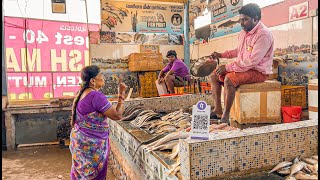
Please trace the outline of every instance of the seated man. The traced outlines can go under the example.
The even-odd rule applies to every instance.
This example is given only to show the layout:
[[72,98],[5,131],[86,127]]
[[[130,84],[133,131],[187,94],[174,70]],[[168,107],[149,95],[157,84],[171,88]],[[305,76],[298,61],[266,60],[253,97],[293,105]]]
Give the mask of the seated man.
[[177,54],[175,50],[172,50],[168,51],[166,56],[169,60],[169,64],[162,70],[161,70],[159,74],[158,79],[159,84],[165,82],[166,85],[170,94],[174,94],[174,87],[182,87],[184,84],[184,80],[190,80],[189,71],[189,70],[185,63],[181,60],[177,58]]
[[[214,72],[210,76],[212,87],[212,92],[214,100],[214,109],[211,114],[211,118],[220,119],[221,117],[221,122],[230,123],[229,120],[230,111],[234,100],[236,89],[239,85],[262,82],[267,81],[267,74],[272,74],[273,52],[274,40],[271,31],[260,21],[261,17],[261,11],[258,5],[250,3],[244,6],[239,11],[239,22],[243,29],[239,35],[239,39],[240,43],[236,49],[220,53],[214,52],[212,55],[216,58],[237,58],[234,62],[218,66]],[[224,99],[225,101],[224,111],[222,111],[221,100],[221,85],[224,85],[225,95]]]

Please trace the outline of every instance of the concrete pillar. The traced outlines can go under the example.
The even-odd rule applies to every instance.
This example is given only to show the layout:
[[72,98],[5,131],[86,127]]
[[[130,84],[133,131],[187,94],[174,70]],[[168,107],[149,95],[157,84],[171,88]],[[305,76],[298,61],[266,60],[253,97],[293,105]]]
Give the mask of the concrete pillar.
[[190,53],[189,36],[190,29],[189,16],[189,0],[187,0],[187,1],[184,6],[184,61],[188,68],[190,69]]

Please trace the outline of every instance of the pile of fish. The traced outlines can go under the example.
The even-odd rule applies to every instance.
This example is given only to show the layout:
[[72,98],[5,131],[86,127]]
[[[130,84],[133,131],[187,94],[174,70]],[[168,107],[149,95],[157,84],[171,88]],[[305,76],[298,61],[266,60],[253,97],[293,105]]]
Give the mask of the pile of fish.
[[160,150],[171,150],[172,152],[169,156],[170,159],[176,159],[176,162],[169,167],[169,172],[168,170],[167,175],[176,175],[176,174],[180,169],[180,159],[179,154],[180,148],[179,143],[179,139],[185,139],[189,137],[190,135],[189,133],[182,131],[178,131],[169,134],[162,138],[156,141],[145,146],[144,149],[145,149],[147,153],[151,151]]
[[151,110],[144,110],[140,111],[128,112],[133,114],[129,115],[128,114],[128,118],[124,118],[124,120],[130,120],[134,117],[136,118],[130,122],[131,126],[135,126],[145,130],[146,131],[150,134],[155,134],[155,135],[174,132],[184,130],[189,127],[191,126],[191,115],[187,113],[184,113],[182,109],[181,110],[170,113],[164,116]]
[[142,105],[128,105],[130,106],[126,107],[125,111],[123,113],[123,119],[122,117],[121,121],[130,121],[134,119],[141,113],[145,111],[146,111],[144,106]]
[[280,174],[281,175],[287,175],[285,180],[295,180],[318,179],[318,156],[313,156],[309,158],[302,158],[296,157],[292,162],[288,161],[285,161],[280,163],[273,168],[269,173],[276,172]]

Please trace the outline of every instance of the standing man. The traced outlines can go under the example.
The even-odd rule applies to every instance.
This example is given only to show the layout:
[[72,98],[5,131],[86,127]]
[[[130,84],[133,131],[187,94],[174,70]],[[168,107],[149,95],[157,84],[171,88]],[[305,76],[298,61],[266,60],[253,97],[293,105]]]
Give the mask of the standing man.
[[[220,119],[221,117],[221,122],[229,123],[230,110],[234,100],[236,89],[239,85],[262,82],[267,81],[267,74],[272,74],[273,54],[274,40],[271,32],[261,21],[261,10],[257,4],[250,3],[240,8],[239,13],[239,22],[241,25],[243,30],[239,33],[239,43],[237,48],[232,50],[226,51],[224,53],[212,52],[213,57],[218,58],[237,58],[234,62],[218,66],[216,70],[210,75],[212,86],[212,92],[215,104],[213,112],[211,114],[211,118]],[[221,99],[221,94],[222,85],[224,86],[225,94],[224,100],[225,105],[222,112]]]
[[[137,14],[137,10],[135,14],[133,14],[132,21],[132,28],[133,32],[137,32],[137,25],[138,21],[137,17],[138,19]],[[131,11],[131,15],[132,17],[132,13]]]
[[168,51],[166,56],[169,60],[169,64],[162,70],[161,70],[159,74],[158,79],[159,84],[165,82],[166,85],[170,94],[174,94],[174,87],[180,87],[184,86],[184,82],[185,80],[190,81],[189,70],[185,63],[181,60],[177,58],[177,54],[175,50],[171,50],[169,51]]

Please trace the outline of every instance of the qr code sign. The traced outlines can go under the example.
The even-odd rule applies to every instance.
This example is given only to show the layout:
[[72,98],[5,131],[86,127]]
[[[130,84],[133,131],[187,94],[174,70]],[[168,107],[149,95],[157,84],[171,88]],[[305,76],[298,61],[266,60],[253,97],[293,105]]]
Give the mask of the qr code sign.
[[209,119],[208,115],[194,115],[194,120],[193,129],[199,129],[203,130],[207,129],[208,123],[208,117]]

